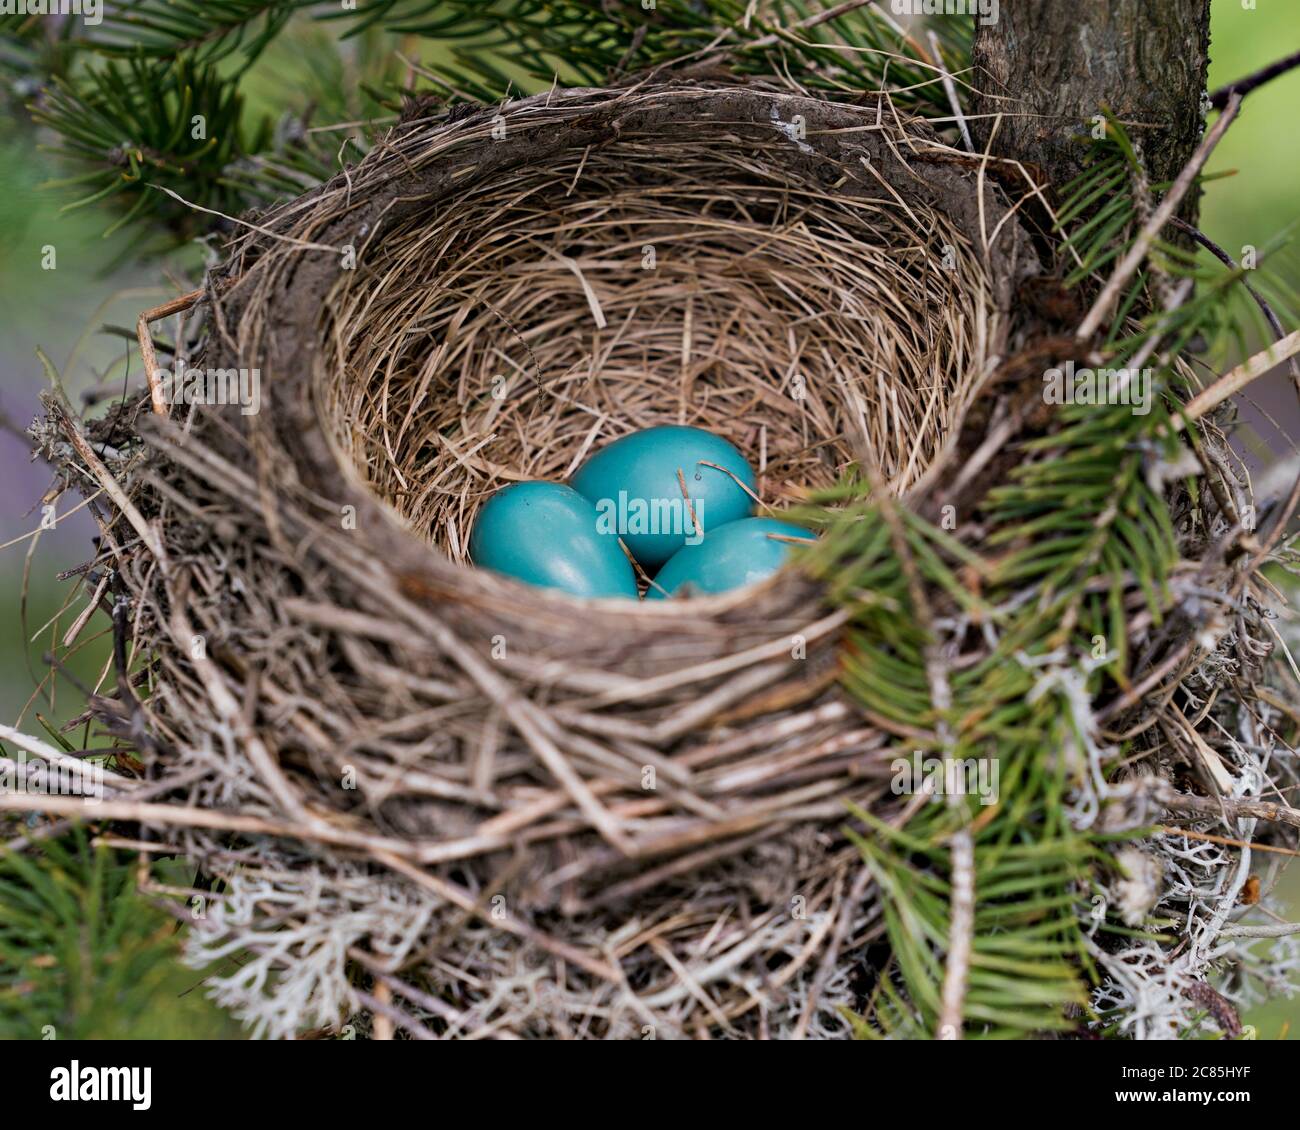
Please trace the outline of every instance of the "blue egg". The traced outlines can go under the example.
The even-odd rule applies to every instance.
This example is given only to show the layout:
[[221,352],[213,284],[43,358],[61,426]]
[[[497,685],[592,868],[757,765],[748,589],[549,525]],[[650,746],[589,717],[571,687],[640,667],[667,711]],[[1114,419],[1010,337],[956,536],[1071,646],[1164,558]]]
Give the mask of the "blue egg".
[[638,598],[634,569],[614,536],[599,534],[597,508],[570,487],[556,483],[534,481],[511,485],[493,495],[479,512],[470,539],[470,556],[475,564],[538,586],[553,588],[584,598]]
[[[591,456],[572,478],[573,487],[596,506],[639,563],[652,572],[686,544],[687,537],[697,535],[691,512],[705,532],[751,515],[754,501],[735,480],[752,490],[756,481],[752,469],[737,448],[719,436],[695,427],[661,426],[642,430],[616,440]],[[677,471],[681,471],[691,502],[687,507]],[[701,465],[702,461],[716,464],[732,473]]]
[[647,599],[664,599],[666,594],[716,594],[757,582],[777,571],[786,561],[793,547],[792,543],[776,539],[768,535],[798,538],[813,538],[813,534],[806,529],[775,519],[754,517],[744,519],[709,530],[698,544],[685,546],[674,555],[660,571],[647,595]]

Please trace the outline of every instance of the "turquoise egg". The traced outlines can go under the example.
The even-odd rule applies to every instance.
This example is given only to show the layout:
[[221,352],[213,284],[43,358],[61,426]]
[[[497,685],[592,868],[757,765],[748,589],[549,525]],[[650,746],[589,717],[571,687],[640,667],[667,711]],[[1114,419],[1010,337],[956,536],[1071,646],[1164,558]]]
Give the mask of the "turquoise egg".
[[[652,572],[686,544],[687,536],[696,536],[691,508],[705,532],[751,515],[754,501],[726,472],[700,464],[703,460],[726,468],[752,491],[755,483],[754,473],[741,453],[729,442],[703,429],[681,426],[661,426],[642,430],[616,440],[591,456],[573,476],[572,487],[598,507],[609,528],[617,532],[639,564]],[[677,470],[681,469],[692,506],[686,507]]]
[[538,481],[513,484],[494,494],[479,512],[470,539],[470,558],[477,565],[538,586],[558,589],[576,596],[590,598],[618,597],[638,599],[634,569],[615,537],[597,532],[598,514],[594,505],[567,485]]
[[815,536],[806,529],[776,519],[755,517],[744,519],[706,531],[703,540],[695,545],[686,545],[674,555],[660,571],[646,599],[664,599],[666,594],[654,586],[659,586],[670,595],[674,593],[716,594],[757,582],[777,571],[786,561],[793,547],[792,543],[773,539],[771,534],[799,538],[810,538]]

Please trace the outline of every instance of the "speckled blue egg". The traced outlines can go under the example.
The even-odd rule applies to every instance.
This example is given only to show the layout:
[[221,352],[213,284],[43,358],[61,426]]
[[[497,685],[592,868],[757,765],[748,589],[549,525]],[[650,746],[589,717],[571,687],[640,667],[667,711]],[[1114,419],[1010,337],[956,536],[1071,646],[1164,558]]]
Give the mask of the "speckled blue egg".
[[771,537],[813,538],[813,534],[806,529],[776,519],[756,517],[739,520],[707,531],[697,545],[685,545],[661,568],[646,599],[664,599],[666,594],[695,595],[717,594],[757,582],[777,571],[786,561],[793,547],[792,543]]
[[580,598],[638,598],[634,569],[615,537],[599,533],[597,508],[571,487],[556,483],[535,481],[512,484],[493,495],[479,512],[470,539],[470,556],[474,564],[538,586],[558,589]]
[[754,501],[729,473],[702,464],[702,460],[725,468],[750,490],[754,489],[755,475],[743,455],[728,441],[703,429],[683,426],[659,426],[638,431],[608,444],[589,458],[573,477],[572,486],[601,510],[638,562],[651,572],[684,546],[688,536],[695,533],[689,510],[684,503],[678,469],[682,472],[695,515],[705,532],[751,515]]

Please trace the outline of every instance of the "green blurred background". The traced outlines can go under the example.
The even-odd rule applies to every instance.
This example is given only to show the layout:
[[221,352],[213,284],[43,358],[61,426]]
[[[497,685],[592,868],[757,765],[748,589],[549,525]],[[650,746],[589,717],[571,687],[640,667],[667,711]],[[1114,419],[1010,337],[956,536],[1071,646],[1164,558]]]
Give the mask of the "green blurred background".
[[[89,558],[93,526],[82,512],[34,539],[23,537],[39,525],[41,496],[51,482],[47,468],[32,462],[20,431],[39,410],[38,395],[47,382],[35,349],[44,348],[74,403],[90,388],[124,380],[127,341],[102,331],[104,326],[131,327],[141,309],[160,303],[200,269],[208,249],[194,244],[160,263],[133,264],[130,233],[104,239],[105,215],[92,209],[60,213],[66,198],[43,183],[64,174],[25,121],[0,119],[0,404],[11,427],[0,433],[0,475],[4,484],[0,525],[0,567],[0,719],[37,734],[43,717],[57,727],[80,711],[79,695],[66,680],[49,681],[44,655],[82,607],[83,594],[60,615],[72,587],[55,576]],[[1299,69],[1255,92],[1211,161],[1211,173],[1236,172],[1206,185],[1201,228],[1236,258],[1246,246],[1265,248],[1300,220],[1300,155],[1295,123],[1300,107]],[[1261,0],[1251,9],[1234,0],[1213,0],[1210,84],[1213,88],[1257,69],[1300,45],[1300,4],[1295,0]],[[170,1007],[93,1023],[86,1035],[176,1038],[238,1036],[238,1026],[201,999],[201,976],[170,961],[158,975],[160,996]],[[259,60],[245,83],[250,110],[276,120],[287,107],[300,106],[324,84],[334,88],[340,110],[349,110],[345,75],[303,74],[305,54],[295,44],[330,34],[319,26],[298,23]],[[1241,409],[1251,432],[1241,443],[1257,473],[1298,447],[1300,413],[1289,380],[1280,371],[1253,386]],[[1285,1035],[1300,1012],[1300,999],[1275,1001],[1246,1017],[1265,1039]],[[103,637],[77,654],[68,673],[92,686],[104,675],[108,643]],[[1288,244],[1268,264],[1290,292],[1300,292],[1300,252]],[[1300,912],[1300,869],[1292,869],[1278,889],[1279,911],[1293,917]],[[406,46],[412,57],[428,56],[430,45],[416,42]],[[58,267],[43,270],[42,259],[52,245]],[[171,925],[159,918],[160,936],[174,937]],[[1236,351],[1224,342],[1222,357],[1230,361]],[[138,359],[130,377],[139,380]]]

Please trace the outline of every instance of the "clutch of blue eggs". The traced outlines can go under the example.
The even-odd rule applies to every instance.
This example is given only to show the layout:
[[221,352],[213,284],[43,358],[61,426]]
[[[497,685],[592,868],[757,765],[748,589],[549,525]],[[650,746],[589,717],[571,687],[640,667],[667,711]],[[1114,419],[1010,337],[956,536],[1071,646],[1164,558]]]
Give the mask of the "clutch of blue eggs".
[[481,509],[470,536],[469,553],[474,564],[534,585],[561,590],[577,597],[638,599],[637,574],[619,539],[651,582],[646,599],[717,594],[755,583],[780,569],[795,545],[813,539],[811,531],[778,519],[752,516],[756,504],[754,471],[736,446],[709,431],[688,426],[658,426],[637,431],[605,445],[582,464],[568,485],[543,481],[519,482],[496,492]]

